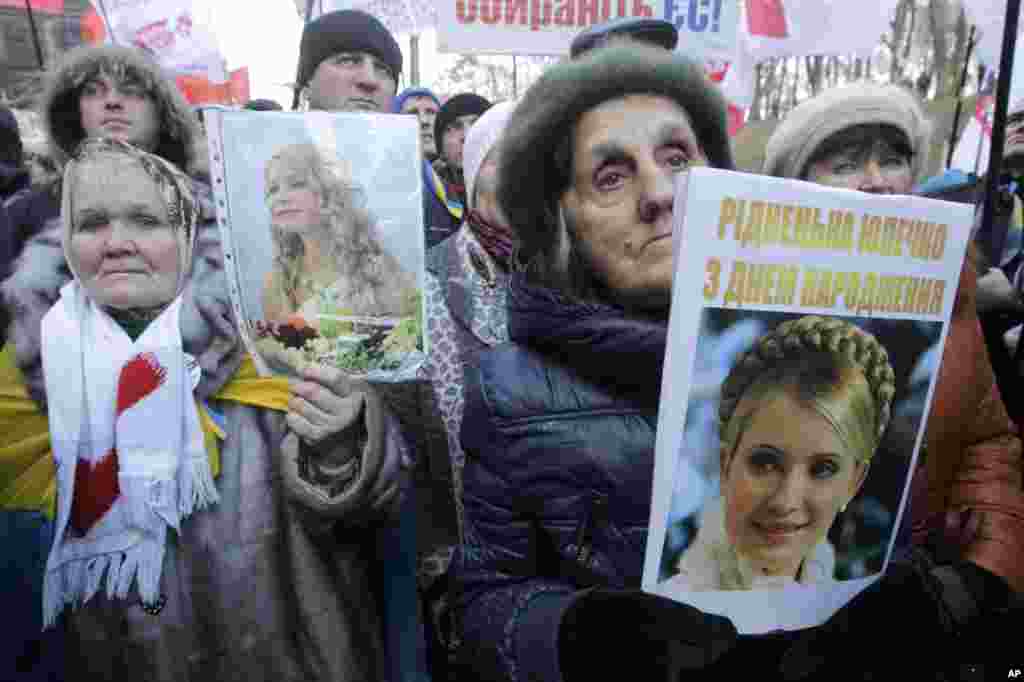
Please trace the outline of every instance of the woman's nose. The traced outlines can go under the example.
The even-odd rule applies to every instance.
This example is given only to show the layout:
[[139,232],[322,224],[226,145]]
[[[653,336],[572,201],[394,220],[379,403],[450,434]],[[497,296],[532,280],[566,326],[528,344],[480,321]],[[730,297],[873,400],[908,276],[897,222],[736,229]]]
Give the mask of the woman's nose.
[[641,220],[648,223],[652,223],[667,215],[671,216],[673,206],[675,174],[653,163],[638,170],[638,180],[640,184],[639,209]]
[[784,473],[777,479],[777,483],[769,499],[769,504],[773,512],[783,514],[798,510],[802,505],[806,490],[806,483],[798,471],[791,470]]
[[862,173],[860,190],[873,193],[885,193],[888,187],[886,179],[880,164],[874,159],[869,159],[865,163]]
[[134,230],[123,220],[114,218],[110,223],[110,228],[105,246],[107,251],[113,253],[117,253],[134,250]]

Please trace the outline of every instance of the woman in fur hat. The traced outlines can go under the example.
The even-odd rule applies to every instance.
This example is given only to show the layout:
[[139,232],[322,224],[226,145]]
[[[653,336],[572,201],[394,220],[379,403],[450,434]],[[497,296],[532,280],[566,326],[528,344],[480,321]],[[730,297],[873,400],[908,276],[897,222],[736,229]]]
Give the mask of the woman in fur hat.
[[[47,561],[44,610],[48,625],[62,620],[68,634],[70,679],[206,680],[240,676],[256,680],[381,680],[381,636],[371,581],[368,523],[389,517],[399,505],[399,482],[410,461],[397,430],[372,389],[316,367],[290,383],[238,378],[243,354],[233,322],[217,232],[187,178],[162,158],[117,140],[88,140],[64,168],[61,226],[31,240],[20,268],[4,286],[4,297],[14,305],[15,364],[24,396],[46,414],[56,468],[56,536]],[[218,430],[224,443],[210,449]]]
[[[85,138],[108,137],[129,142],[158,155],[195,177],[205,177],[208,164],[206,146],[196,119],[172,81],[142,51],[116,46],[81,46],[66,53],[61,62],[48,72],[40,102],[40,111],[49,145],[49,156],[60,168]],[[22,197],[8,206],[12,228],[12,257],[17,257],[28,240],[56,221],[59,215],[60,184],[59,179]]]
[[498,201],[520,243],[507,294],[509,343],[483,352],[476,366],[467,367],[462,435],[466,461],[463,479],[463,541],[456,554],[454,619],[467,679],[504,680],[674,679],[680,669],[700,666],[718,657],[733,641],[736,631],[727,620],[639,591],[652,483],[655,427],[665,343],[672,269],[672,209],[675,178],[694,165],[733,166],[722,98],[695,63],[664,50],[624,40],[549,69],[526,94],[510,118],[503,137],[498,172]]
[[[829,652],[838,670],[845,670],[853,655],[863,665],[865,647],[851,647],[847,634],[852,630],[871,638],[872,643],[897,642],[902,633],[915,629],[932,642],[953,642],[952,637],[974,634],[978,643],[988,638],[984,619],[1006,607],[1014,594],[1024,590],[1024,493],[1022,486],[1021,444],[997,388],[976,312],[977,252],[972,244],[963,268],[923,446],[923,464],[914,477],[908,510],[917,552],[914,561],[889,572],[883,580],[849,604],[816,637],[817,653]],[[930,125],[915,97],[899,87],[862,83],[826,92],[801,104],[787,115],[768,141],[764,171],[768,174],[872,193],[908,194],[920,178],[929,149]]]

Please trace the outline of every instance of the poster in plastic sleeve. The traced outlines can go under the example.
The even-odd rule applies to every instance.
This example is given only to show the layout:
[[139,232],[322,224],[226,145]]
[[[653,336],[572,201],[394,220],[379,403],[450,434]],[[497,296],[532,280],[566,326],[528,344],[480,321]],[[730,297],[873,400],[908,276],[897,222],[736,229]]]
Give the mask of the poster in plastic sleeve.
[[414,118],[391,115],[308,113],[304,114],[210,110],[206,118],[216,204],[232,301],[245,345],[262,375],[294,376],[307,363],[319,363],[339,369],[351,377],[386,383],[412,381],[426,354],[422,299],[424,248],[418,130]]
[[676,262],[658,425],[652,507],[643,578],[644,589],[729,617],[743,634],[817,626],[881,575],[892,551],[924,430],[971,226],[973,207],[908,196],[880,196],[785,180],[698,167],[679,180],[675,208]]

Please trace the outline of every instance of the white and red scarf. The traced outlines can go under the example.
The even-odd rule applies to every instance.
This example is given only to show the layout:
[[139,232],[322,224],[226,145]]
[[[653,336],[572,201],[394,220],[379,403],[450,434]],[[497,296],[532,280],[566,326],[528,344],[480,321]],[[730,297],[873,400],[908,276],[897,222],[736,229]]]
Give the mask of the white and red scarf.
[[66,605],[83,605],[105,586],[108,597],[128,598],[134,587],[143,606],[157,602],[168,527],[179,531],[181,521],[195,511],[218,501],[193,392],[193,381],[182,345],[179,323],[181,300],[179,295],[133,342],[117,323],[92,301],[76,279],[61,289],[61,297],[42,320],[42,355],[52,447],[57,467],[58,499],[56,536],[47,562],[44,589],[44,626],[52,625]]

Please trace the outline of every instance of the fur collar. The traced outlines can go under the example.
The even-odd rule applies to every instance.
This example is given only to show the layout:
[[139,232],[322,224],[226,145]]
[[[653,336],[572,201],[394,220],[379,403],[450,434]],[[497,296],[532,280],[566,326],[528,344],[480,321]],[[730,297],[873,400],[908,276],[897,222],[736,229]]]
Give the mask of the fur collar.
[[[683,583],[690,591],[738,590],[780,587],[788,581],[779,581],[758,579],[743,559],[739,557],[726,538],[724,521],[725,515],[723,500],[721,496],[707,504],[701,518],[701,526],[693,543],[684,553],[678,563],[679,574],[673,578],[673,582]],[[835,565],[835,552],[831,544],[826,540],[816,546],[810,557],[804,560],[797,583],[807,586],[826,583],[833,580]]]

